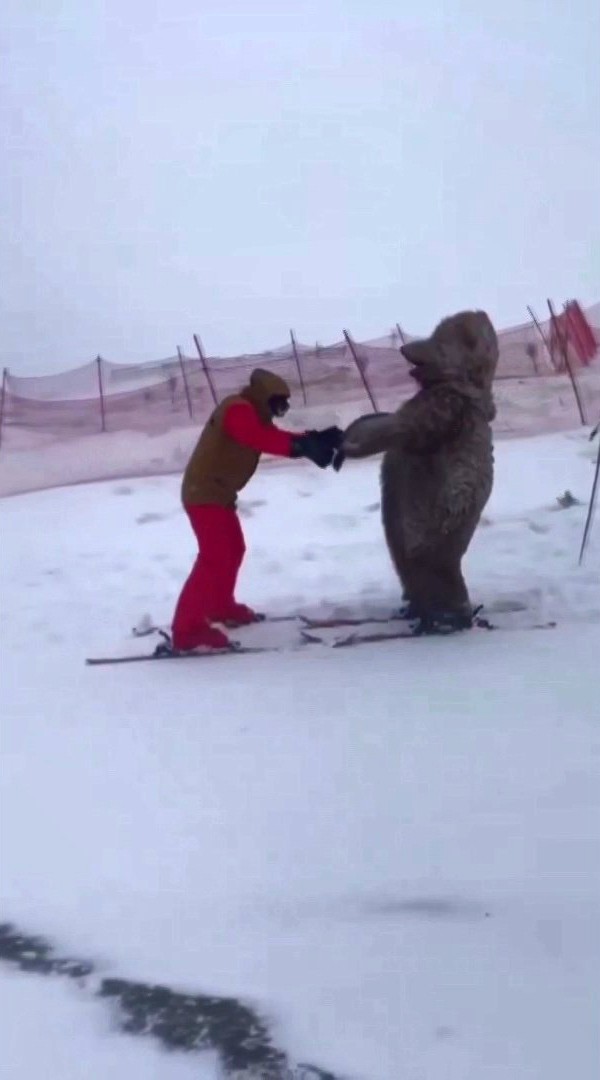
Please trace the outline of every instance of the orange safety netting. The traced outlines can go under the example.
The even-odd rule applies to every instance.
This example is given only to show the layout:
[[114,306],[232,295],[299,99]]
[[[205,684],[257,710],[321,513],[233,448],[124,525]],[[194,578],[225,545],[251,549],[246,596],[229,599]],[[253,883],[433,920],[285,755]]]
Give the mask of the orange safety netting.
[[[308,346],[291,339],[287,346],[258,354],[224,358],[203,356],[199,343],[197,358],[179,353],[151,363],[132,365],[117,364],[100,358],[75,369],[47,376],[19,377],[5,371],[0,406],[0,494],[63,483],[137,473],[177,471],[184,461],[195,432],[218,400],[241,387],[254,367],[272,368],[289,381],[298,424],[307,418],[344,421],[372,409],[393,409],[414,387],[399,349],[403,341],[415,339],[398,326],[381,338],[356,343],[348,332],[336,344]],[[597,381],[585,379],[588,368],[599,369],[593,362],[600,345],[600,303],[584,312],[574,300],[557,316],[539,325],[532,321],[499,332],[500,355],[495,392],[501,406],[499,428],[515,435],[576,425],[580,418],[574,410],[573,394],[566,371],[583,382],[582,404],[590,410],[589,422],[597,419]],[[84,436],[102,436],[99,443],[94,439],[78,445],[77,460],[73,460],[73,442]]]

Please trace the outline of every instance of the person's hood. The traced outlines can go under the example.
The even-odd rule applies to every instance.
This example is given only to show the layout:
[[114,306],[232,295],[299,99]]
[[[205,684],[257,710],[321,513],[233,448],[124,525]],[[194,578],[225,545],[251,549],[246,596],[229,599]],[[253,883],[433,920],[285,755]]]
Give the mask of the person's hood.
[[490,421],[496,415],[492,394],[492,386],[498,360],[498,342],[496,333],[490,319],[484,311],[472,312],[462,312],[444,319],[429,338],[408,343],[402,346],[400,351],[412,367],[411,373],[420,386],[426,388],[441,384],[451,384],[456,390],[479,404]]
[[264,369],[258,368],[252,372],[248,385],[241,391],[241,396],[255,406],[264,423],[271,423],[273,418],[268,401],[275,396],[290,398],[291,392],[288,383],[281,377]]

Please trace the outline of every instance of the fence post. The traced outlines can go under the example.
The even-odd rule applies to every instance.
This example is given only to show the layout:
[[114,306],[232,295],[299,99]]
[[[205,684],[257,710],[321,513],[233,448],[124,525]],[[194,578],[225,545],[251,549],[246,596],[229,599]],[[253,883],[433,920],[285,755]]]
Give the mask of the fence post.
[[203,370],[215,407],[218,403],[218,401],[214,386],[199,337],[196,333],[193,336]]
[[406,344],[406,339],[401,327],[399,323],[397,321],[396,325],[396,329],[402,346]]
[[590,499],[590,502],[583,535],[579,558],[579,565],[581,566],[589,537],[594,514],[600,473],[600,438],[599,440],[598,451],[596,460],[594,477]]
[[6,388],[8,373],[6,366],[3,370],[2,381],[0,395],[0,447],[2,444],[2,429],[4,417],[6,392]]
[[103,381],[102,374],[102,358],[98,355],[96,359],[99,394],[101,421],[101,431],[106,433],[106,420]]
[[181,348],[177,345],[177,351],[182,377],[187,403],[190,418],[193,418],[193,407],[185,370],[184,362]]
[[306,389],[300,363],[300,361],[295,338],[294,331],[290,329],[290,334],[291,342],[298,374],[303,397],[303,402],[305,406],[308,405]]
[[356,350],[355,345],[348,331],[344,330],[343,332],[345,340],[351,352],[365,389],[372,406],[374,414],[378,412],[378,410],[374,396],[370,388],[358,356]]
[[[540,323],[530,306],[528,306],[527,310],[547,352],[550,364],[553,366],[552,355],[552,350]],[[536,373],[539,374],[536,361],[532,358]]]
[[552,303],[548,298],[547,302],[554,330],[562,353],[563,359],[571,381],[579,412],[582,425],[585,426],[586,422],[585,414],[574,372],[571,366],[568,354],[568,344],[565,340],[553,307]]

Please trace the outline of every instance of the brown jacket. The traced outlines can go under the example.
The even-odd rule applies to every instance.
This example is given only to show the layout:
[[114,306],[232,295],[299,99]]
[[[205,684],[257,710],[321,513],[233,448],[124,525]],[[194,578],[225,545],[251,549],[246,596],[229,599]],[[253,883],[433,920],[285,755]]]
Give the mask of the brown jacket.
[[223,419],[229,406],[237,402],[246,401],[252,404],[264,425],[272,425],[272,416],[268,402],[273,395],[290,396],[290,390],[286,382],[278,376],[262,369],[256,369],[252,374],[248,385],[238,394],[231,395],[219,403],[206,424],[185,470],[181,489],[182,503],[190,505],[212,504],[235,508],[238,491],[243,489],[255,472],[260,459],[260,453],[231,439],[223,429]]

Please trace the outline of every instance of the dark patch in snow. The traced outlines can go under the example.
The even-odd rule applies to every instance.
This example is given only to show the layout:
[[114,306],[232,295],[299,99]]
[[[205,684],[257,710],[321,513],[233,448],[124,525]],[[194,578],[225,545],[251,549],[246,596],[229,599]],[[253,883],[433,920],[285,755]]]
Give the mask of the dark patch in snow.
[[557,497],[557,507],[553,507],[553,509],[568,509],[574,506],[578,506],[582,505],[581,501],[576,498],[568,489],[561,496]]
[[[218,1053],[227,1080],[342,1080],[332,1074],[306,1064],[291,1065],[284,1052],[275,1046],[265,1021],[247,1005],[236,999],[202,994],[184,994],[159,985],[152,986],[120,978],[103,978],[98,983],[94,996],[114,1000],[119,1029],[128,1034],[153,1035],[166,1049],[187,1052],[210,1050]],[[0,959],[24,972],[65,977],[77,981],[84,988],[95,973],[92,962],[56,956],[52,947],[43,937],[24,934],[10,924],[0,924]]]
[[133,488],[125,485],[120,485],[122,486],[117,487],[112,490],[112,493],[116,495],[124,496],[133,494]]
[[142,514],[136,518],[136,523],[139,524],[153,523],[163,521],[167,519],[168,515],[154,512],[149,512]]
[[87,962],[66,958],[57,958],[53,953],[53,949],[45,939],[39,936],[23,935],[10,924],[0,924],[0,960],[11,963],[23,971],[44,974],[62,975],[76,979],[81,979],[93,974],[93,965]]
[[233,999],[200,995],[184,995],[163,986],[150,986],[123,979],[103,979],[99,996],[117,999],[119,1007],[119,1025],[127,1034],[154,1034],[167,1048],[188,1051],[206,1049],[217,1049],[227,1074],[244,1069],[260,1068],[265,1080],[280,1080],[287,1067],[285,1055],[274,1047],[265,1024],[248,1007]]
[[467,900],[438,897],[416,897],[405,899],[399,899],[390,898],[372,901],[365,904],[363,909],[366,913],[381,916],[388,916],[405,915],[432,920],[466,919],[489,917],[489,914],[482,905],[476,902]]

